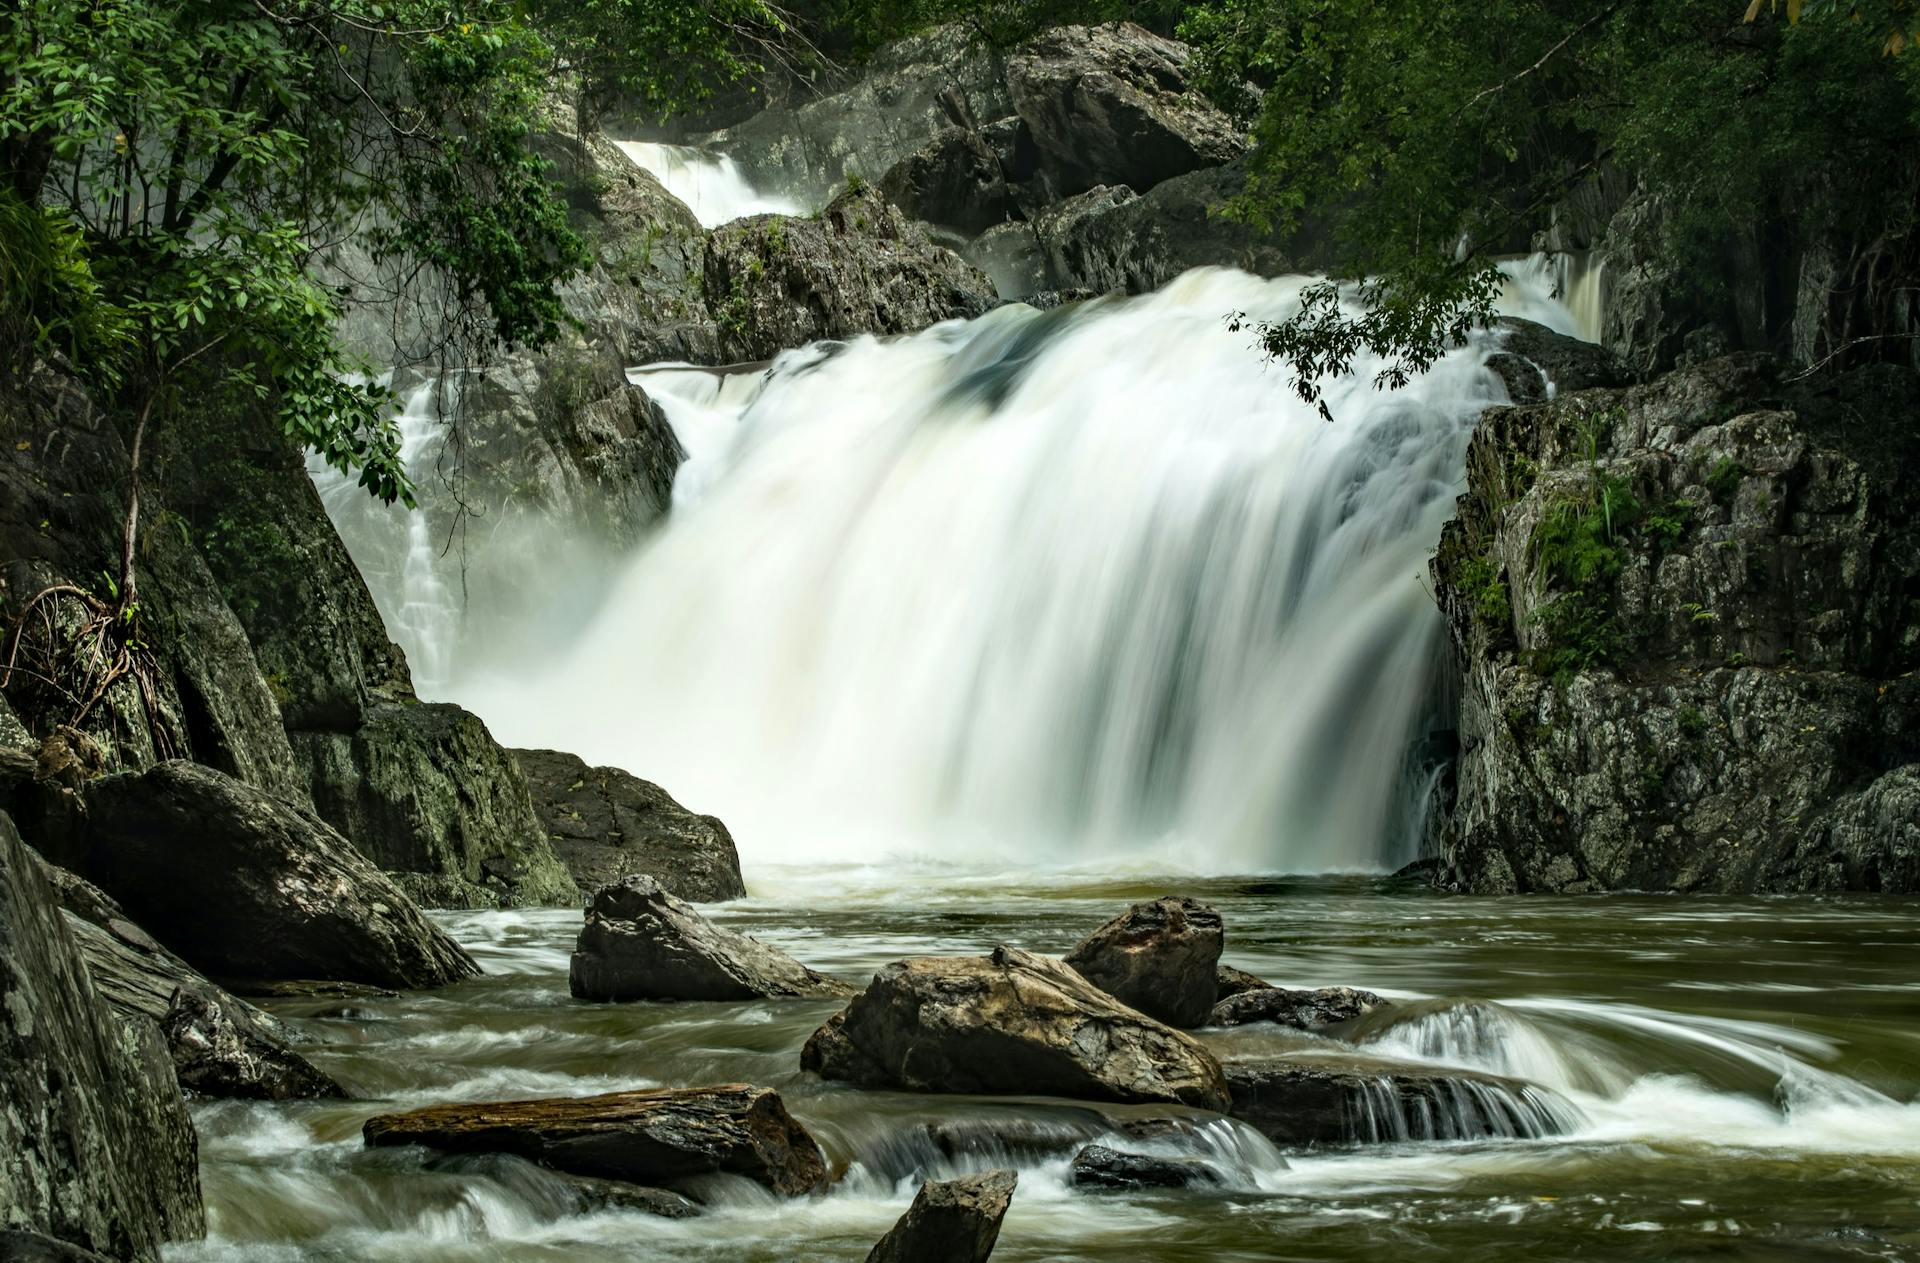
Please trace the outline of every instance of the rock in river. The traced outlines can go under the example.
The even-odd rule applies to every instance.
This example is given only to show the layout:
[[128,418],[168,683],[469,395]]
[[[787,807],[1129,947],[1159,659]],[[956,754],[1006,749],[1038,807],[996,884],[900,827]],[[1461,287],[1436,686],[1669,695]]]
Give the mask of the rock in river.
[[1288,1057],[1228,1063],[1224,1069],[1232,1094],[1231,1113],[1280,1144],[1456,1140],[1484,1138],[1532,1138],[1563,1133],[1582,1121],[1578,1109],[1552,1091],[1517,1080],[1477,1072],[1371,1060]]
[[867,1255],[867,1263],[984,1263],[991,1256],[1017,1183],[1016,1171],[1001,1169],[950,1180],[925,1182],[908,1211]]
[[590,767],[577,755],[549,750],[513,750],[532,793],[533,806],[555,849],[583,890],[591,891],[634,873],[649,875],[670,895],[693,902],[717,902],[745,895],[735,844],[725,825],[717,818],[688,811],[660,787],[615,767]]
[[[163,1241],[199,1236],[204,1225],[195,1136],[159,1037],[150,1025],[122,1022],[97,994],[40,867],[5,815],[0,815],[0,1227],[21,1234],[19,1246],[48,1238],[117,1259],[156,1259]],[[49,1245],[40,1257],[63,1257]]]
[[1135,905],[1094,931],[1065,957],[1066,963],[1108,994],[1151,1017],[1177,1027],[1196,1027],[1205,1024],[1217,994],[1216,971],[1224,942],[1221,918],[1213,908],[1189,898],[1166,896]]
[[1100,1144],[1091,1144],[1080,1150],[1074,1158],[1069,1171],[1069,1182],[1076,1187],[1115,1190],[1166,1189],[1220,1183],[1220,1177],[1215,1169],[1199,1159],[1167,1157],[1126,1152]]
[[714,924],[682,901],[666,893],[652,877],[636,874],[595,892],[570,966],[570,988],[576,998],[603,1001],[654,999],[691,1000],[734,1000],[773,997],[841,997],[852,993],[850,987],[807,968],[789,956],[754,939]]
[[714,1173],[743,1175],[784,1196],[798,1196],[820,1189],[828,1182],[825,1161],[815,1139],[788,1113],[777,1091],[736,1083],[706,1088],[626,1092],[589,1097],[446,1105],[373,1117],[362,1130],[368,1146],[420,1145],[451,1153],[509,1153],[570,1174],[653,1186]]
[[1310,990],[1263,987],[1240,992],[1215,1005],[1205,1024],[1212,1026],[1232,1026],[1264,1022],[1305,1030],[1314,1029],[1354,1019],[1386,1004],[1382,998],[1370,992],[1349,987],[1335,987]]
[[1122,1102],[1171,1102],[1224,1111],[1229,1097],[1219,1065],[1199,1042],[1119,1003],[1061,961],[1002,946],[989,957],[914,958],[889,965],[852,1002],[812,1036],[803,1051],[802,1066],[830,1079],[917,1091],[998,1094],[1037,1094]]
[[115,898],[148,932],[200,970],[218,977],[243,980],[327,979],[403,988],[433,987],[478,973],[478,967],[454,941],[425,918],[393,882],[313,812],[200,765],[172,760],[139,773],[107,777],[90,784],[85,798],[91,827],[84,874]]

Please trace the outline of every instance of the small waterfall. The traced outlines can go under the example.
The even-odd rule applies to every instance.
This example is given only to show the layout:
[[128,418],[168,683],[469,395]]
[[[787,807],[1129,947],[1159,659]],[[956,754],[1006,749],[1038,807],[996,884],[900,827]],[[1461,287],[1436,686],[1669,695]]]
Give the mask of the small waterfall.
[[653,175],[672,195],[688,207],[702,226],[711,228],[745,216],[760,214],[803,215],[810,209],[798,200],[755,190],[731,157],[687,146],[650,142],[620,141],[617,146],[637,166]]
[[1371,1143],[1455,1141],[1481,1139],[1536,1139],[1578,1131],[1587,1121],[1579,1109],[1560,1095],[1538,1086],[1446,1077],[1430,1080],[1400,1081],[1383,1076],[1365,1082],[1346,1120],[1354,1139]]
[[1543,323],[1559,332],[1597,344],[1603,341],[1606,309],[1610,294],[1608,256],[1601,250],[1574,252],[1540,252],[1509,263],[1508,305],[1521,307],[1510,313]]

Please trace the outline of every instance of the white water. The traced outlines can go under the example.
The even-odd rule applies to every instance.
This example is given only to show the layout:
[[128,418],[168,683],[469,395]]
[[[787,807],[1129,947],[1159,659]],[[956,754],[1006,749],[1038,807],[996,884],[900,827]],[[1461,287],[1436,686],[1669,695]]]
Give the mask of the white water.
[[714,227],[745,216],[760,214],[803,215],[810,209],[796,199],[754,189],[732,157],[686,146],[650,142],[620,141],[617,146],[637,166],[655,176],[670,193],[689,208],[703,227]]
[[1427,557],[1453,502],[1471,420],[1501,395],[1477,348],[1457,353],[1402,392],[1375,392],[1370,373],[1327,387],[1336,422],[1323,422],[1223,319],[1237,309],[1269,317],[1290,311],[1302,282],[1203,269],[1150,297],[1043,314],[1018,306],[907,338],[789,352],[763,378],[665,370],[636,376],[664,403],[688,450],[670,526],[633,564],[575,647],[503,677],[463,681],[456,694],[513,743],[556,745],[657,778],[685,801],[725,815],[748,856],[848,857],[918,849],[1058,862],[1103,855],[1217,871],[1373,869],[1410,859],[1421,788],[1408,752],[1441,703],[1440,626],[1425,579]]

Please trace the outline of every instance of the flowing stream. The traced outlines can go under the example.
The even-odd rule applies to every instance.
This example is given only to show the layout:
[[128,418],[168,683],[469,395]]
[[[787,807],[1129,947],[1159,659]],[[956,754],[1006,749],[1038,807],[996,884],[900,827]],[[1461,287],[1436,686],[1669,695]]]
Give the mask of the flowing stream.
[[[567,996],[566,959],[582,919],[574,910],[441,914],[489,971],[483,979],[429,994],[275,1005],[317,1040],[310,1055],[360,1097],[349,1103],[197,1106],[212,1233],[176,1260],[861,1259],[927,1176],[1011,1163],[1022,1176],[996,1260],[1561,1259],[1920,1258],[1920,988],[1911,970],[1920,930],[1899,904],[1869,899],[1445,899],[1376,877],[1415,856],[1451,688],[1424,566],[1457,492],[1472,420],[1501,397],[1482,338],[1400,393],[1330,382],[1328,424],[1228,324],[1289,312],[1302,282],[1201,270],[1150,296],[1043,312],[1016,306],[905,338],[813,346],[734,371],[643,365],[632,376],[664,405],[687,452],[671,521],[630,560],[589,619],[489,607],[548,650],[501,672],[452,651],[468,617],[405,520],[355,512],[321,474],[327,501],[430,694],[468,704],[510,745],[552,745],[643,774],[733,826],[753,897],[712,913],[850,981],[905,955],[982,952],[1001,942],[1057,953],[1129,902],[1173,889],[1210,900],[1226,917],[1229,961],[1285,985],[1358,985],[1390,996],[1396,1007],[1318,1036],[1260,1026],[1200,1033],[1221,1059],[1326,1051],[1488,1071],[1523,1079],[1555,1134],[1449,1142],[1449,1120],[1377,1113],[1372,1145],[1281,1151],[1242,1124],[1212,1119],[1188,1144],[1219,1171],[1217,1188],[1121,1195],[1075,1192],[1065,1176],[1072,1145],[1109,1131],[1108,1114],[1072,1104],[849,1090],[799,1073],[799,1048],[834,1002],[585,1005]],[[372,1113],[422,1104],[738,1081],[777,1086],[843,1175],[828,1195],[781,1204],[745,1184],[705,1184],[706,1215],[687,1221],[579,1209],[554,1178],[523,1163],[361,1148],[358,1127]],[[1602,275],[1538,259],[1510,267],[1509,309],[1574,333]],[[1050,1140],[952,1156],[928,1140],[930,1122],[985,1136],[1007,1118]],[[408,412],[409,457],[434,452],[424,392]]]

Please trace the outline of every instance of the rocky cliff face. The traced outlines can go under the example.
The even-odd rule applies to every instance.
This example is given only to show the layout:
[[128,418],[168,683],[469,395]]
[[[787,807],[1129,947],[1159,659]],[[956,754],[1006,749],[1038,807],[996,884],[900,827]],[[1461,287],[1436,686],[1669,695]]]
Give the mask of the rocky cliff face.
[[1826,388],[1794,384],[1762,356],[1712,360],[1633,389],[1583,391],[1485,416],[1469,450],[1469,486],[1433,566],[1463,675],[1457,788],[1444,828],[1444,882],[1483,892],[1654,889],[1749,891],[1920,890],[1920,539],[1915,523],[1920,380],[1894,368],[1863,371]]

